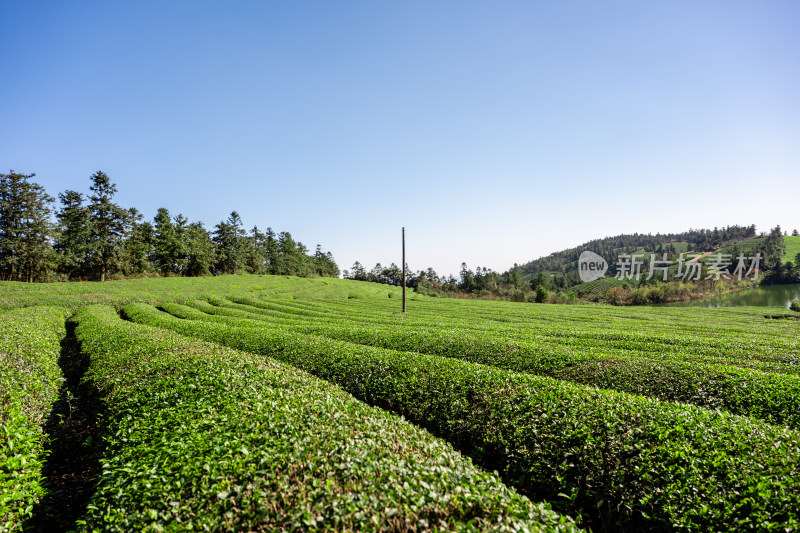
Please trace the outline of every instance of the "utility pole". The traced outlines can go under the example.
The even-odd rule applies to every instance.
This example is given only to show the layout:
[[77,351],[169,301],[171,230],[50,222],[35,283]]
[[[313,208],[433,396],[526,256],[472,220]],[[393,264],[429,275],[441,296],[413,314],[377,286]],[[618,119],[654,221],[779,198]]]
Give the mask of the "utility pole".
[[405,229],[403,226],[402,231],[402,312],[405,313],[406,311],[406,271],[405,248]]

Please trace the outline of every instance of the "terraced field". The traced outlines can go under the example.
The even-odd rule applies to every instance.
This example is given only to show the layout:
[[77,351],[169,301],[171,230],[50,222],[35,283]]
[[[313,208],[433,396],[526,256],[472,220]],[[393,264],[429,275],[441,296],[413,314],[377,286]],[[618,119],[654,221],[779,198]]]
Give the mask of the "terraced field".
[[42,479],[48,460],[38,428],[59,387],[58,340],[71,335],[87,368],[81,380],[105,406],[93,447],[101,451],[97,478],[79,530],[360,530],[657,531],[797,531],[800,526],[800,344],[797,321],[768,318],[786,310],[561,306],[411,297],[408,314],[400,314],[397,289],[343,280],[237,276],[207,280],[162,280],[104,283],[101,293],[81,284],[32,290],[19,284],[2,284],[1,306],[37,306],[0,312],[4,336],[0,357],[13,362],[4,374],[0,408],[4,429],[0,460],[0,530],[18,530],[36,521],[48,483]]

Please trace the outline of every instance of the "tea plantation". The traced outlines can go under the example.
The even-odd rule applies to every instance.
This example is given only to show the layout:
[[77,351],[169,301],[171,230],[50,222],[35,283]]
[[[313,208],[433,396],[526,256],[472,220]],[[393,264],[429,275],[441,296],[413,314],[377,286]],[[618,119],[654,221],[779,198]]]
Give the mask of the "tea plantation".
[[224,276],[208,279],[160,279],[40,285],[0,282],[0,532],[47,528],[63,509],[51,479],[64,455],[50,452],[75,412],[99,405],[92,436],[75,446],[74,453],[100,457],[80,474],[87,497],[69,505],[78,518],[69,528],[85,531],[580,531],[800,531],[800,324],[784,310],[569,306],[429,298],[411,293],[406,314],[400,314],[400,289],[364,282],[267,276]]

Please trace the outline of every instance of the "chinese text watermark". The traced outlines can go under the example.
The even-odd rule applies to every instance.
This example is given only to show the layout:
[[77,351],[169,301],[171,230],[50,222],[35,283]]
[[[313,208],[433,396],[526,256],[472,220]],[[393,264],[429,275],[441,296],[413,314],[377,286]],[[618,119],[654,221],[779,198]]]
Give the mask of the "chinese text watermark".
[[[756,280],[759,274],[762,257],[758,252],[754,257],[741,254],[734,258],[732,254],[716,253],[711,254],[700,254],[680,253],[678,260],[669,260],[666,253],[659,259],[656,254],[650,254],[648,260],[644,259],[649,255],[644,253],[620,254],[615,264],[616,270],[615,279],[639,280],[645,272],[648,280],[656,277],[664,281],[671,279],[689,281],[731,279],[741,281],[752,275],[751,279]],[[601,256],[590,251],[585,251],[579,256],[578,265],[580,279],[586,283],[604,277],[609,265]],[[699,261],[703,258],[707,259],[703,264]],[[670,275],[671,267],[674,272]]]

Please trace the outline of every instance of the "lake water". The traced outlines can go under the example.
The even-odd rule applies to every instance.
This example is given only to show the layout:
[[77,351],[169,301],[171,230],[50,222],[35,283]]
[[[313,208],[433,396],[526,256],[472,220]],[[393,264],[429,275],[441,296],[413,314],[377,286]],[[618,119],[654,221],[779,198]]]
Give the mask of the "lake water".
[[800,300],[800,284],[792,284],[788,285],[776,285],[760,287],[700,300],[668,303],[662,305],[669,306],[698,307],[756,306],[782,306],[788,308],[792,299]]

